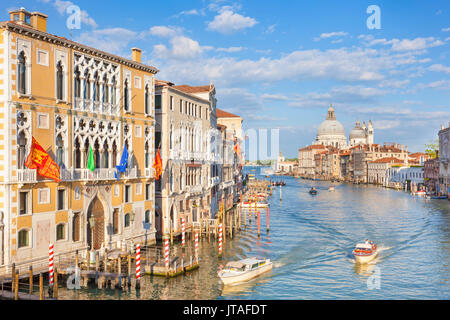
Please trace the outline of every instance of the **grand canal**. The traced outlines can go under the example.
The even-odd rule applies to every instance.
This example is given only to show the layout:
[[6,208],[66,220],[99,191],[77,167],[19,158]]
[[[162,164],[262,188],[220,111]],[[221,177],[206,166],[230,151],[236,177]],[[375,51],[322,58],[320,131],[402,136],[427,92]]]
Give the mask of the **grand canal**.
[[[270,234],[265,233],[266,213],[261,214],[262,233],[258,240],[254,217],[252,225],[225,242],[223,260],[217,259],[217,245],[202,239],[200,245],[200,269],[183,277],[169,279],[145,276],[140,292],[130,291],[124,292],[96,289],[73,291],[60,288],[60,298],[67,299],[276,299],[450,299],[450,202],[443,200],[427,200],[399,191],[371,186],[359,186],[348,184],[335,184],[335,192],[327,191],[330,182],[300,180],[288,177],[281,177],[288,183],[282,189],[281,202],[279,187],[275,188],[270,201]],[[252,256],[262,256],[270,258],[275,264],[272,271],[243,285],[225,288],[219,285],[216,273],[219,266],[229,261]],[[381,251],[377,259],[367,266],[361,267],[354,263],[351,252],[356,242],[369,238],[380,245]],[[319,191],[318,195],[312,196],[307,192],[313,184]]]

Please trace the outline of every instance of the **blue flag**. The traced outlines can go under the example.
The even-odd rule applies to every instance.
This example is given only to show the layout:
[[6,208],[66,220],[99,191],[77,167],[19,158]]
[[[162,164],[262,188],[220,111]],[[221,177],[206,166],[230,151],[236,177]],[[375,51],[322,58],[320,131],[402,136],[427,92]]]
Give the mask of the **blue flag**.
[[117,175],[117,171],[124,173],[127,167],[128,161],[128,153],[126,145],[125,144],[121,159],[120,164],[117,166],[116,167],[117,170],[115,174],[116,179],[119,180],[118,176]]

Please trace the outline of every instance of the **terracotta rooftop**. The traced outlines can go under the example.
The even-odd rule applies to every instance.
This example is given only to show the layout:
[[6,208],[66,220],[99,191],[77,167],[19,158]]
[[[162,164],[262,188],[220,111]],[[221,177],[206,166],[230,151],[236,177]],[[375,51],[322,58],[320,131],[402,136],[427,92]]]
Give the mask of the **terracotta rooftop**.
[[172,86],[175,84],[173,83],[172,82],[163,80],[155,79],[155,85],[158,86]]
[[371,161],[371,163],[396,163],[401,164],[399,163],[404,163],[403,161],[397,158],[393,157],[388,157],[384,158],[381,158],[374,161]]
[[181,85],[177,85],[172,87],[183,92],[188,93],[194,93],[209,92],[213,90],[214,89],[214,85],[198,86]]
[[224,131],[227,127],[226,126],[221,124],[217,124],[217,128],[222,131]]
[[216,108],[216,117],[219,118],[240,118],[240,116],[236,115],[220,109],[218,108]]

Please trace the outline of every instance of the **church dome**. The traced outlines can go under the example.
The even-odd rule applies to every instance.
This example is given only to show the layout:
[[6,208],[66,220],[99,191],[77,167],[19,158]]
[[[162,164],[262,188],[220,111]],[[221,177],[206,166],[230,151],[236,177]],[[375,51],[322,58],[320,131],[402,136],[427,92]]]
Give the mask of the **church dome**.
[[344,136],[345,138],[345,132],[344,128],[341,123],[337,121],[335,115],[334,110],[332,106],[330,106],[327,116],[326,120],[319,126],[318,131],[318,137],[323,136]]
[[345,136],[345,130],[341,123],[336,120],[325,120],[319,127],[318,132],[318,136],[332,135],[337,136]]
[[361,128],[359,120],[356,123],[355,127],[350,133],[350,137],[349,135],[350,140],[355,139],[365,139],[366,137],[365,129]]

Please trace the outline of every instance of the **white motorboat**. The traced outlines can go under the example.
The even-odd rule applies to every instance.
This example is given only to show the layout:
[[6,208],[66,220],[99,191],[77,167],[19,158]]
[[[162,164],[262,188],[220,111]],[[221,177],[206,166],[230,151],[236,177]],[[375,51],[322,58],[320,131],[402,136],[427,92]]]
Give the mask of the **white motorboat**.
[[361,243],[357,244],[355,248],[352,252],[355,258],[357,263],[365,263],[369,262],[374,259],[377,255],[378,253],[378,249],[376,244],[367,243],[367,242],[365,243]]
[[260,275],[272,269],[272,263],[269,259],[249,258],[244,260],[228,262],[224,268],[218,272],[218,276],[224,285],[231,284],[240,282],[247,281]]
[[426,191],[424,190],[420,190],[416,192],[415,191],[414,195],[421,196],[426,196]]
[[335,191],[335,187],[334,186],[330,186],[328,190],[331,191]]

